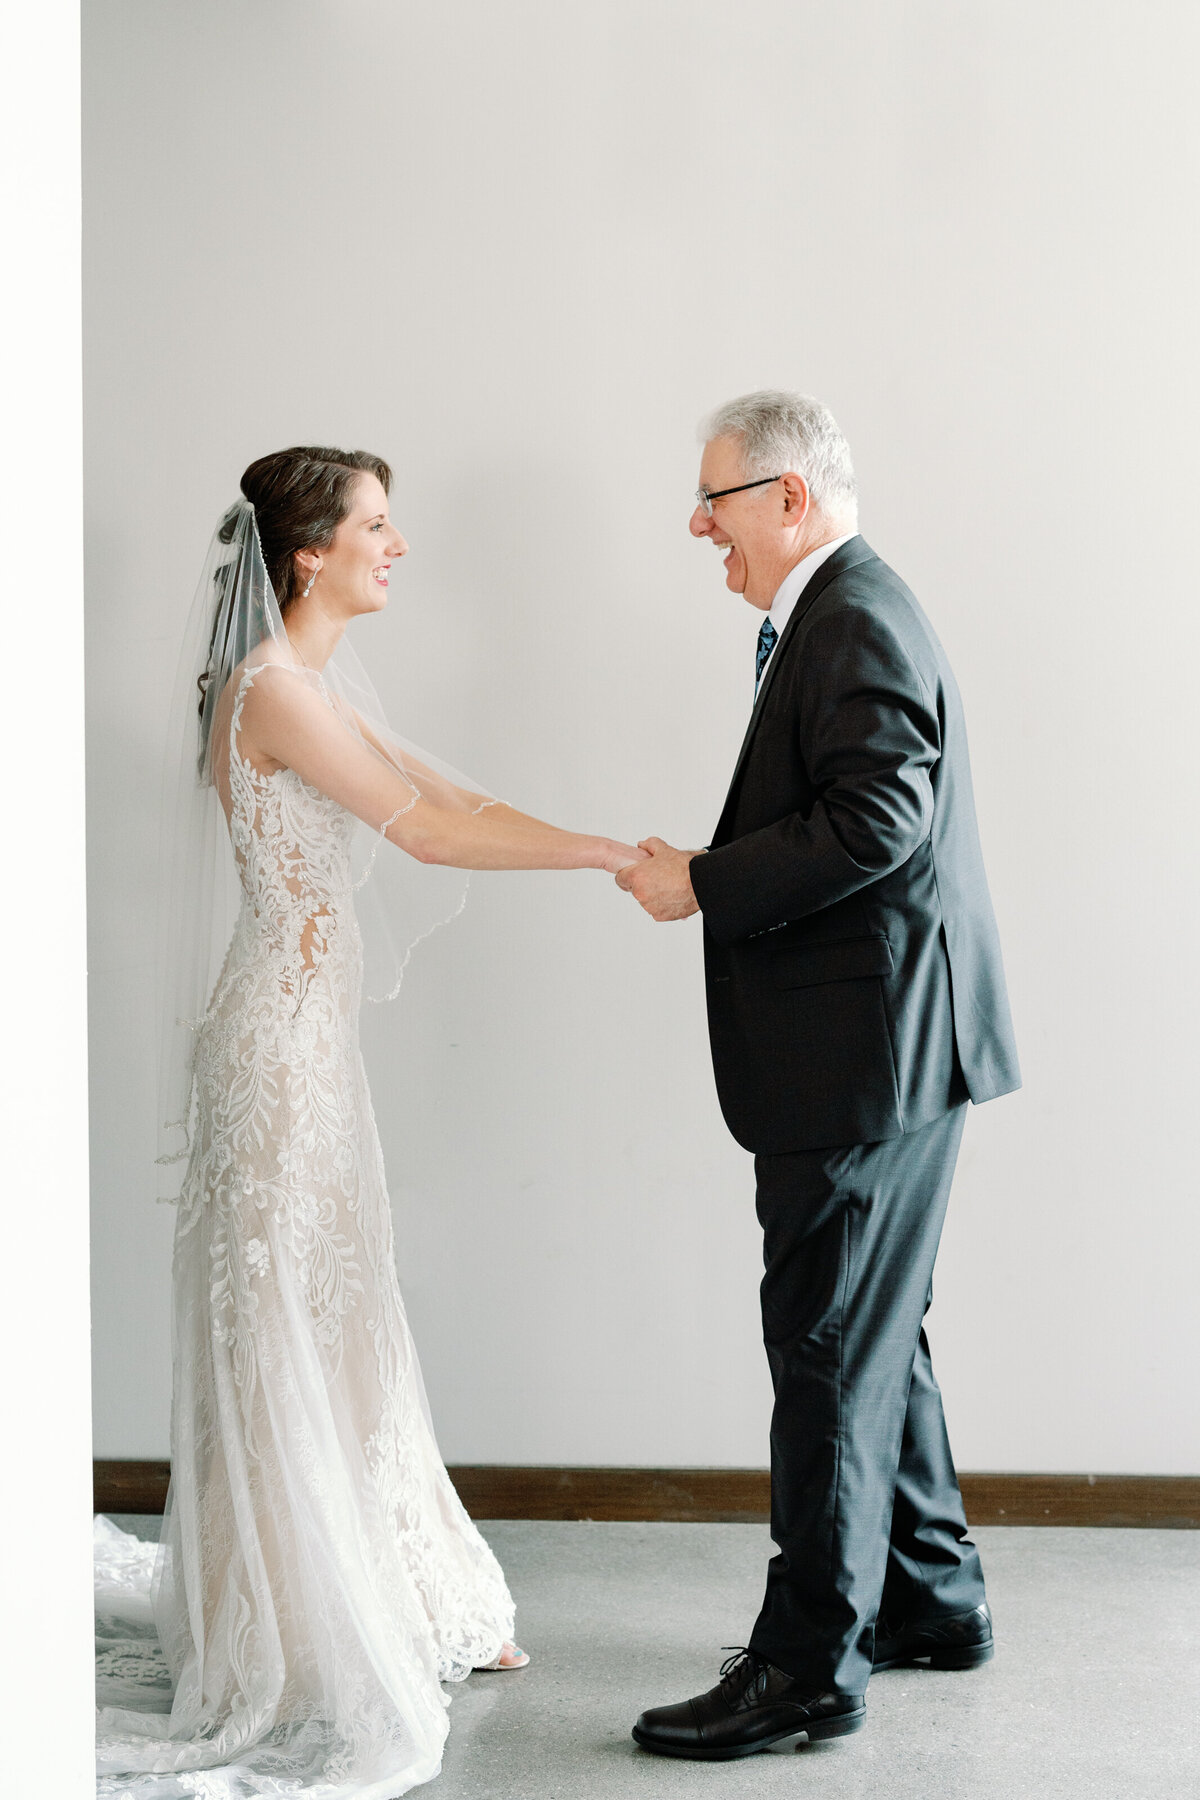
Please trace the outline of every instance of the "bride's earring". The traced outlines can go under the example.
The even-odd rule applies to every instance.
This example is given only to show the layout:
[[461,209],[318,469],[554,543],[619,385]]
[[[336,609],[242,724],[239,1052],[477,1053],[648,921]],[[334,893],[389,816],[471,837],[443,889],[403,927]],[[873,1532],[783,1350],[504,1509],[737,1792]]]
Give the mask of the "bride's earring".
[[315,568],[309,579],[307,586],[303,589],[301,597],[307,597],[311,590],[315,582],[317,571]]

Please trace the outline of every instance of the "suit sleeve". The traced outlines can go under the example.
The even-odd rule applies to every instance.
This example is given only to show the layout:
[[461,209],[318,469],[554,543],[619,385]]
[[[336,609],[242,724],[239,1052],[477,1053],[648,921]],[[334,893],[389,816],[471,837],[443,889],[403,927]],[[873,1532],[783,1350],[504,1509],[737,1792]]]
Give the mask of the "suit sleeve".
[[930,832],[933,809],[931,772],[940,755],[941,735],[936,703],[901,641],[887,621],[857,608],[833,611],[809,630],[789,703],[796,707],[797,744],[818,799],[808,814],[796,812],[692,860],[691,881],[707,926],[718,943],[729,946],[773,926],[811,914],[881,878],[907,861]]

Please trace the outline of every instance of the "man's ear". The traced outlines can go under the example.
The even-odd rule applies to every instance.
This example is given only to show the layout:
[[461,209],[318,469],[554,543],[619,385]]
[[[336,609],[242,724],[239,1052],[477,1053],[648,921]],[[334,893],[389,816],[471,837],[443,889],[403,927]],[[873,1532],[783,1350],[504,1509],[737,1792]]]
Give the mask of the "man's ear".
[[780,478],[784,493],[784,510],[786,523],[793,526],[802,524],[810,508],[810,496],[808,486],[803,477],[793,472],[787,472]]

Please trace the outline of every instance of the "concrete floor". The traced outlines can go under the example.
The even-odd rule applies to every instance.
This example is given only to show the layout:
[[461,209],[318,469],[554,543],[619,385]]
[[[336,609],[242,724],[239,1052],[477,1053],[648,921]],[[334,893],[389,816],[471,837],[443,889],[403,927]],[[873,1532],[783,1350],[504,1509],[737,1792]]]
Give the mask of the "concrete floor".
[[[744,1642],[757,1608],[770,1541],[764,1527],[731,1525],[503,1522],[482,1525],[501,1560],[518,1604],[518,1639],[535,1660],[521,1673],[475,1675],[454,1693],[443,1776],[426,1790],[432,1800],[726,1800],[807,1795],[833,1800],[1191,1800],[1200,1796],[1200,1532],[996,1527],[977,1532],[996,1621],[997,1655],[990,1665],[969,1673],[892,1670],[870,1684],[866,1728],[850,1739],[724,1764],[696,1764],[648,1756],[632,1743],[628,1731],[640,1709],[686,1697],[715,1683],[722,1645]],[[117,1517],[118,1524],[157,1537],[158,1520]]]

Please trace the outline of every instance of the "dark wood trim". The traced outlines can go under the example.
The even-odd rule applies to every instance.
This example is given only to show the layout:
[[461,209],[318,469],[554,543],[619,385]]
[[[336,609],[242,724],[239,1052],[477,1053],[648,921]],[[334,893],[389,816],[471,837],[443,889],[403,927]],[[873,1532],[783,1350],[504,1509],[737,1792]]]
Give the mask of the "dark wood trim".
[[962,1473],[960,1482],[969,1521],[972,1525],[1042,1525],[1200,1529],[1200,1476]]
[[670,1469],[459,1465],[449,1471],[467,1510],[475,1517],[563,1520],[723,1522],[759,1522],[769,1517],[770,1479],[767,1470],[686,1468]]
[[[506,1519],[719,1522],[760,1522],[769,1516],[769,1477],[766,1470],[452,1465],[450,1474],[467,1510],[477,1518]],[[969,1521],[974,1525],[996,1524],[1200,1529],[1200,1476],[963,1473],[960,1478]],[[170,1470],[168,1462],[104,1460],[94,1463],[94,1505],[102,1512],[162,1513]]]
[[170,1470],[169,1461],[95,1459],[93,1465],[94,1511],[101,1512],[162,1514],[165,1506]]

